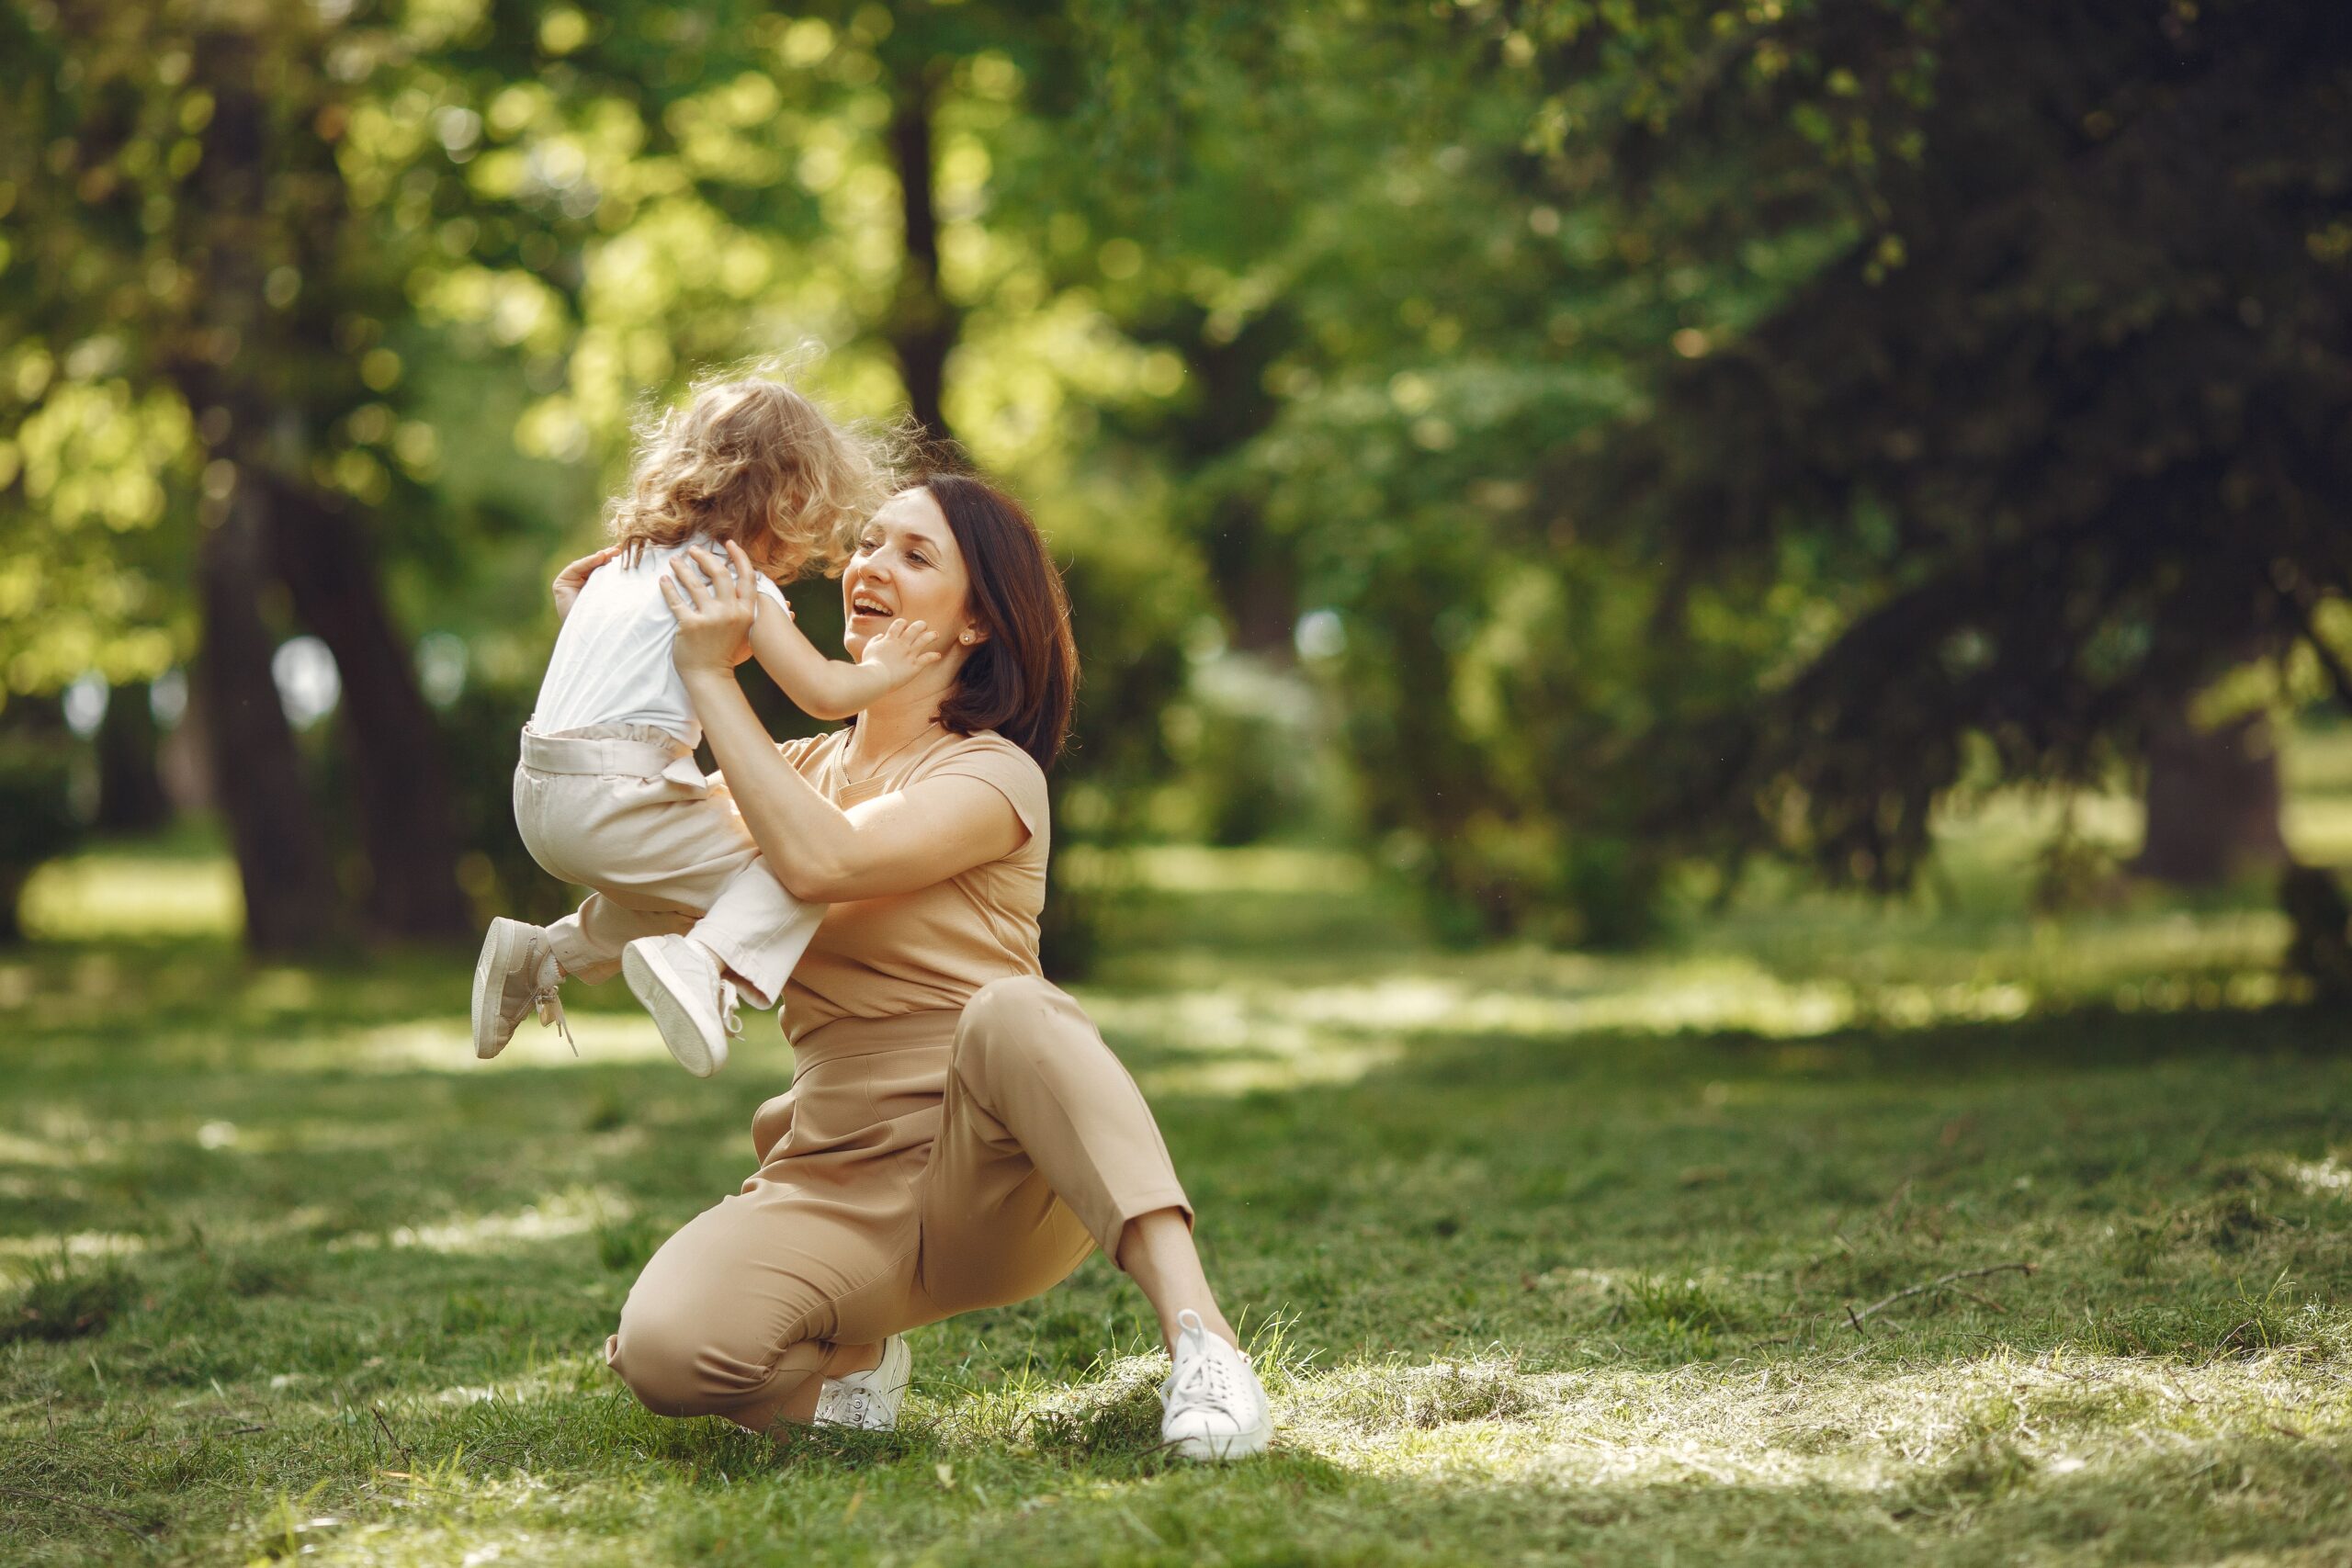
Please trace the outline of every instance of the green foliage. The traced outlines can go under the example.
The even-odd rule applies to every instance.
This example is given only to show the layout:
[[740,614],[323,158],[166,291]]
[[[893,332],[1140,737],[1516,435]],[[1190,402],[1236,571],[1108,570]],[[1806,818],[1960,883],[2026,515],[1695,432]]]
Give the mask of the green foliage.
[[[1771,844],[1804,854],[1828,874],[1895,886],[1918,871],[1936,807],[1983,757],[2001,777],[2086,781],[2136,748],[2165,706],[2235,663],[2326,649],[2317,625],[2352,588],[2343,531],[2322,521],[2346,483],[2342,443],[2308,434],[2352,398],[2339,218],[2344,142],[2329,134],[2352,64],[2332,7],[2223,5],[2034,20],[1924,8],[1903,28],[1792,10],[1781,35],[1843,65],[1858,102],[1904,105],[1905,157],[1872,160],[1849,240],[1748,325],[1691,344],[1690,361],[1656,378],[1657,396],[1589,463],[1578,495],[1626,538],[1698,577],[1779,576],[1800,552],[1849,584],[1826,635],[1757,676],[1748,700],[1697,716],[1694,769],[1668,785],[1653,827],[1683,840]],[[1691,133],[1659,138],[1660,180],[1732,165],[1760,180],[1789,153],[1763,106],[1730,81],[1697,85]],[[1671,649],[1710,640],[1677,617],[1658,627]],[[1917,79],[1922,44],[1935,51],[1931,92]]]
[[[1255,589],[1337,613],[1348,637],[1323,662],[1360,782],[1364,828],[1426,882],[1449,929],[1609,942],[1652,932],[1678,863],[1770,846],[1886,888],[1917,873],[1931,813],[1984,758],[1998,776],[2089,780],[2132,752],[2150,707],[2254,655],[2346,685],[2338,617],[2352,582],[2332,508],[2346,487],[2333,421],[2347,404],[2341,300],[2342,30],[2326,5],[2123,7],[2092,22],[1917,6],[1690,4],[1469,6],[1379,23],[1214,7],[1189,22],[1092,12],[1134,41],[1116,90],[1181,155],[1178,188],[1149,204],[1159,265],[1145,273],[1208,419],[1148,430],[1193,478],[1176,494],[1236,622]],[[1155,94],[1133,63],[1144,47],[1187,51]]]
[[[1033,504],[1070,567],[1089,678],[1057,798],[1067,841],[1346,834],[1419,880],[1446,931],[1622,946],[1665,930],[1690,862],[1772,848],[1885,887],[1917,873],[1937,803],[1985,776],[2090,779],[2133,751],[2148,703],[2258,658],[2297,702],[2346,684],[2343,482],[2342,30],[2321,0],[1996,14],[1942,4],[1472,2],[1436,7],[1080,5],[405,6],[369,1],[307,11],[17,6],[0,28],[0,687],[45,692],[87,670],[140,680],[188,659],[199,638],[191,570],[242,480],[356,525],[402,639],[456,638],[475,684],[445,718],[468,886],[478,904],[549,897],[503,829],[500,710],[520,704],[546,650],[548,569],[586,545],[636,412],[716,364],[793,359],[846,412],[885,418],[944,377],[933,420]],[[1317,697],[1306,717],[1235,706],[1216,683],[1238,667]],[[1057,964],[1083,964],[1085,909],[1063,900]],[[307,617],[258,593],[273,637]],[[2090,879],[2053,864],[2052,897]]]

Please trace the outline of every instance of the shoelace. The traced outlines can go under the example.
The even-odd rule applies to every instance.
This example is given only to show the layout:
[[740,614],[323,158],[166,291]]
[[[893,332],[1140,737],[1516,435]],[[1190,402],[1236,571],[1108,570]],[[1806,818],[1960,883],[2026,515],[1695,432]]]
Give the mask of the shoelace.
[[567,1017],[560,998],[559,986],[552,984],[535,990],[531,1002],[542,1025],[556,1028],[576,1058],[579,1055],[576,1043],[569,1029]]
[[1204,1402],[1227,1414],[1238,1414],[1239,1391],[1226,1357],[1211,1345],[1207,1331],[1189,1311],[1182,1317],[1193,1319],[1185,1326],[1180,1348],[1189,1339],[1196,1342],[1197,1347],[1187,1363],[1175,1368],[1162,1388],[1163,1405],[1172,1409],[1179,1404]]
[[739,996],[737,988],[732,982],[722,977],[719,982],[718,1000],[721,1021],[727,1034],[731,1037],[741,1037],[743,1026],[738,1015]]

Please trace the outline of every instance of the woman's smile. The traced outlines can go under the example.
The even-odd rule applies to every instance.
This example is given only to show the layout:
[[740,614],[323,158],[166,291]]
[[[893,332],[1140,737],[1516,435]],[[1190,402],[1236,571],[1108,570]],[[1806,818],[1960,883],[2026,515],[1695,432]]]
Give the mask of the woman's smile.
[[854,660],[861,655],[865,643],[895,619],[921,620],[942,634],[963,617],[969,578],[944,513],[928,490],[917,487],[891,498],[864,527],[857,549],[842,579],[845,624],[844,649]]

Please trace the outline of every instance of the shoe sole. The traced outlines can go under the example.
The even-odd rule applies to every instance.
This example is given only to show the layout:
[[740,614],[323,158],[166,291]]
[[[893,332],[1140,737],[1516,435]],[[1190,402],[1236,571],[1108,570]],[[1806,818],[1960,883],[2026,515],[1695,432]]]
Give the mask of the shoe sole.
[[520,922],[501,917],[493,919],[486,935],[474,976],[471,1001],[472,1038],[477,1059],[492,1059],[501,1053],[511,1040],[513,1032],[494,1041],[488,1038],[485,1024],[495,1021],[495,990],[502,990],[504,977],[517,961],[516,943],[527,941],[526,928]]
[[1263,1453],[1270,1445],[1272,1429],[1270,1419],[1245,1432],[1217,1437],[1197,1436],[1172,1440],[1172,1450],[1181,1457],[1197,1461],[1220,1462],[1252,1457]]
[[676,997],[685,989],[682,979],[664,959],[633,942],[623,950],[622,971],[629,988],[652,1017],[670,1054],[691,1075],[707,1079],[725,1066],[726,1053],[723,1043],[713,1053],[697,1024]]

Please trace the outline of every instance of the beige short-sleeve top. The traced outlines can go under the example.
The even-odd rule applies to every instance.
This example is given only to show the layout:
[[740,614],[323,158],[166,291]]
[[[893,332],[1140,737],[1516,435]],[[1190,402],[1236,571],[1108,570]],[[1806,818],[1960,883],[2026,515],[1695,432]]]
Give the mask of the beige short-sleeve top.
[[962,736],[944,733],[888,761],[875,777],[845,785],[841,758],[854,731],[848,728],[782,745],[784,759],[829,799],[843,808],[935,776],[977,777],[1001,792],[1029,833],[1012,853],[910,893],[832,904],[784,990],[784,1029],[792,1041],[842,1017],[879,1018],[928,1010],[959,1009],[985,984],[1006,976],[1039,974],[1039,918],[1045,898],[1050,826],[1046,775],[1033,757],[992,729]]

